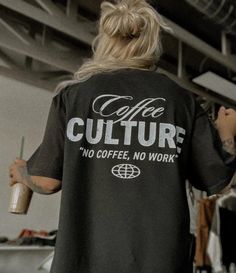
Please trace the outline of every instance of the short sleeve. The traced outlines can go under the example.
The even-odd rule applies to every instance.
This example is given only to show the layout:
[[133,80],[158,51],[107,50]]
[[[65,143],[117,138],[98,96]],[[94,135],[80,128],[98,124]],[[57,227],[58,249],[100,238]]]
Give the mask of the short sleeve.
[[46,126],[42,142],[27,162],[28,173],[33,176],[40,176],[52,178],[59,180],[62,180],[63,170],[63,163],[65,131],[65,106],[61,92],[54,97],[51,103]]
[[189,164],[188,173],[188,179],[191,184],[195,187],[200,190],[205,191],[209,194],[215,194],[219,192],[230,183],[230,181],[235,171],[235,157],[229,154],[223,150],[221,141],[217,131],[211,123],[203,109],[197,104],[196,108],[196,112],[190,144]]

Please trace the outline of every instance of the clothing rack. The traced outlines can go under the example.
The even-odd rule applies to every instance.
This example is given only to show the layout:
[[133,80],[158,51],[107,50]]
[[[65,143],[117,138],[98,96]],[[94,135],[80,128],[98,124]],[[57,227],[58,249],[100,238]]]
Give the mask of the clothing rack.
[[[235,188],[223,195],[215,195],[210,197],[199,199],[198,218],[198,229],[196,239],[195,268],[194,273],[236,273],[236,243],[235,246],[235,252],[231,244],[232,240],[236,240],[236,235],[232,231],[231,224],[235,225],[235,231],[236,229],[236,191]],[[223,216],[227,217],[227,211],[233,212],[232,223],[227,221],[227,224],[223,225]],[[220,262],[222,267],[220,272],[215,269],[219,267]],[[228,233],[232,235],[232,239],[228,238]],[[222,236],[223,231],[227,236]],[[209,231],[206,230],[207,224]],[[227,227],[231,227],[228,230]],[[200,249],[204,247],[206,249]]]

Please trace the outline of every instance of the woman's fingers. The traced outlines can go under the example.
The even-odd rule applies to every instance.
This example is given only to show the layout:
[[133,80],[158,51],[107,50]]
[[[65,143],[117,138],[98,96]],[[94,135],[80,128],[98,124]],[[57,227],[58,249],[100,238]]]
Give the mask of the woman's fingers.
[[21,166],[25,166],[26,165],[26,161],[18,158],[16,158],[14,162],[16,162],[14,163]]
[[226,137],[232,137],[236,136],[236,112],[234,109],[230,108],[227,109],[223,107],[222,106],[219,110],[218,115],[216,122],[216,126],[220,135]]
[[221,114],[225,113],[226,109],[224,106],[221,106],[219,110],[220,115]]
[[17,178],[16,180],[16,176],[14,172],[15,171],[11,171],[9,174],[10,178],[9,185],[12,186],[17,183],[18,183]]
[[226,109],[225,113],[228,115],[232,114],[236,114],[236,111],[234,109],[230,108],[228,109]]
[[13,164],[11,164],[9,168],[9,172],[10,182],[9,181],[10,186],[14,185],[16,183],[23,183],[22,169],[26,167],[26,160],[16,159]]

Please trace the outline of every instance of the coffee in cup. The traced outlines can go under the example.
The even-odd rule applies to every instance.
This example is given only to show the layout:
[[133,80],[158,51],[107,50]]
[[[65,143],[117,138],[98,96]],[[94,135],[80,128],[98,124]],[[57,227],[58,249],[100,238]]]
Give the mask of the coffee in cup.
[[10,196],[9,211],[10,213],[19,214],[27,214],[28,210],[31,200],[33,192],[29,187],[21,183],[17,183],[12,186],[11,197]]

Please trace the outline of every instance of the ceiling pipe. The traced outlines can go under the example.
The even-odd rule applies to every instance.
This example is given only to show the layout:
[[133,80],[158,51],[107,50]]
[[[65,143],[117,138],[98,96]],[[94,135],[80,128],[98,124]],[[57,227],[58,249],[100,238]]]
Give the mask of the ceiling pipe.
[[236,1],[234,0],[184,0],[194,7],[208,18],[213,21],[217,24],[222,26],[225,32],[235,35],[236,35]]

